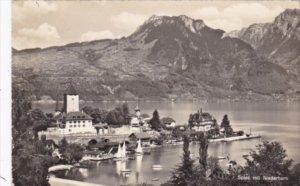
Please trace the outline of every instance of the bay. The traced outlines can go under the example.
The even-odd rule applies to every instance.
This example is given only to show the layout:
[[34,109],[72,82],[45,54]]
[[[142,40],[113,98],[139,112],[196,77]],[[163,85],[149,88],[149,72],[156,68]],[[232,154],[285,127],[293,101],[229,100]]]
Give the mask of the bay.
[[[167,102],[139,102],[141,113],[145,113],[151,116],[155,108],[157,109],[161,117],[170,117],[175,119],[177,125],[183,125],[187,123],[190,114],[202,108],[203,112],[210,112],[217,120],[219,124],[222,120],[223,116],[227,113],[231,125],[234,130],[243,130],[248,133],[251,127],[252,133],[256,133],[262,135],[262,139],[255,139],[244,141],[237,141],[226,143],[210,143],[208,151],[210,156],[224,156],[229,154],[230,160],[234,160],[242,166],[245,162],[241,155],[248,152],[263,140],[275,141],[279,141],[287,151],[288,157],[293,159],[295,164],[300,162],[300,102],[293,102],[283,101],[277,102],[273,101],[267,102],[207,102],[189,101]],[[182,145],[162,147],[152,149],[151,155],[146,155],[139,157],[135,160],[131,160],[123,163],[119,162],[111,161],[102,162],[94,169],[89,170],[85,181],[109,185],[128,184],[132,184],[145,182],[158,185],[169,179],[171,172],[180,161],[180,157],[182,153]],[[124,102],[85,102],[80,104],[81,108],[85,106],[93,106],[101,109],[110,110]],[[33,106],[41,109],[45,112],[53,112],[56,104],[39,104],[35,103]],[[191,151],[196,159],[197,155],[198,150],[196,145],[191,145]],[[133,170],[128,177],[119,171],[125,168]],[[138,102],[128,102],[131,111],[132,113]],[[163,168],[160,170],[153,170],[151,166],[155,164],[160,164]],[[219,163],[225,167],[229,160],[224,160]],[[152,181],[153,178],[158,179],[158,181]]]

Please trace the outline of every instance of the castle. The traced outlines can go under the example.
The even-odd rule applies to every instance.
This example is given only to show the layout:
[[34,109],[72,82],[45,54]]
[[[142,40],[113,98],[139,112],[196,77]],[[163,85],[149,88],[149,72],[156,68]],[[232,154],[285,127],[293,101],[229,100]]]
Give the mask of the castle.
[[96,133],[96,130],[92,122],[92,118],[88,115],[79,109],[79,96],[76,90],[73,85],[74,84],[70,84],[68,88],[66,90],[64,94],[64,99],[63,108],[60,110],[58,107],[58,101],[56,104],[54,119],[56,122],[57,128],[59,133],[65,135],[63,134],[85,133]]

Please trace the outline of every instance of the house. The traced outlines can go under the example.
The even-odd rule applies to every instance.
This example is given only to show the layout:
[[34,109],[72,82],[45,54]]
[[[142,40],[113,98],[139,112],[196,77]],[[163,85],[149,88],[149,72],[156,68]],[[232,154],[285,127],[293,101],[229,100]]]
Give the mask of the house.
[[58,146],[54,141],[54,140],[49,139],[44,141],[46,149],[49,150],[53,151],[58,148]]
[[96,130],[98,135],[101,135],[108,134],[109,128],[108,124],[106,123],[101,123],[93,125]]
[[141,140],[141,145],[144,146],[149,146],[151,144],[150,139],[151,141],[151,137],[148,133],[144,132],[141,132],[137,133],[133,133],[128,136],[130,142],[136,142],[140,140]]
[[165,126],[166,129],[171,129],[175,128],[176,124],[175,120],[169,117],[164,117],[166,118],[162,118],[161,121],[162,125]]
[[216,121],[215,119],[210,113],[206,112],[202,112],[202,109],[197,112],[198,113],[193,114],[189,121],[192,129],[197,132],[203,131],[201,132],[206,132],[212,129],[216,126]]

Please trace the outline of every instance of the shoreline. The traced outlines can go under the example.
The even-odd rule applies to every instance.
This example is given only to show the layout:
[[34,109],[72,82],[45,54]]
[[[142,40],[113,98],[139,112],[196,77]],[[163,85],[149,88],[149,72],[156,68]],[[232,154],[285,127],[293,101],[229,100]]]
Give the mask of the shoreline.
[[66,179],[58,178],[54,177],[50,177],[49,180],[50,185],[57,186],[106,186],[108,185],[98,184],[92,183],[79,181]]
[[[175,103],[190,102],[209,103],[256,103],[275,102],[287,102],[296,103],[300,102],[300,98],[298,99],[291,99],[293,100],[287,99],[279,100],[275,99],[257,100],[237,100],[229,99],[231,100],[223,99],[207,99],[209,100],[204,99],[200,100],[196,99],[182,99],[174,101],[168,99],[160,100],[142,99],[144,100],[98,100],[94,101],[88,100],[80,100],[80,103],[105,103],[134,103],[138,101],[141,102],[154,102],[152,103],[159,102],[166,102]],[[54,100],[32,100],[31,102],[34,104],[54,104],[57,102]],[[63,103],[62,99],[61,101],[60,99],[59,103]]]

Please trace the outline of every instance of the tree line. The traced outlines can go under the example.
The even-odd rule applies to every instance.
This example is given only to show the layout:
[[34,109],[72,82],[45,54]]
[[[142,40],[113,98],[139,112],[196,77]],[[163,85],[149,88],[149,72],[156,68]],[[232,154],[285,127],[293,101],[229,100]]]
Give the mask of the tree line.
[[[161,186],[231,186],[235,185],[252,186],[272,186],[296,185],[299,183],[300,173],[300,164],[295,165],[292,170],[292,164],[293,160],[287,158],[286,151],[279,142],[273,142],[265,141],[255,147],[257,148],[251,151],[249,157],[245,157],[246,162],[245,166],[240,166],[234,161],[232,161],[232,165],[227,170],[223,170],[220,166],[217,158],[213,157],[209,157],[207,152],[208,146],[208,141],[207,136],[202,133],[198,138],[199,145],[198,156],[196,160],[192,159],[189,149],[189,143],[190,145],[189,137],[184,136],[183,154],[182,155],[181,162],[172,173],[172,175],[168,181]],[[271,176],[276,177],[289,178],[286,180],[278,180],[270,181],[263,179],[264,176],[271,177]],[[240,179],[240,176],[249,176],[249,180]],[[253,179],[258,176],[261,179]]]

